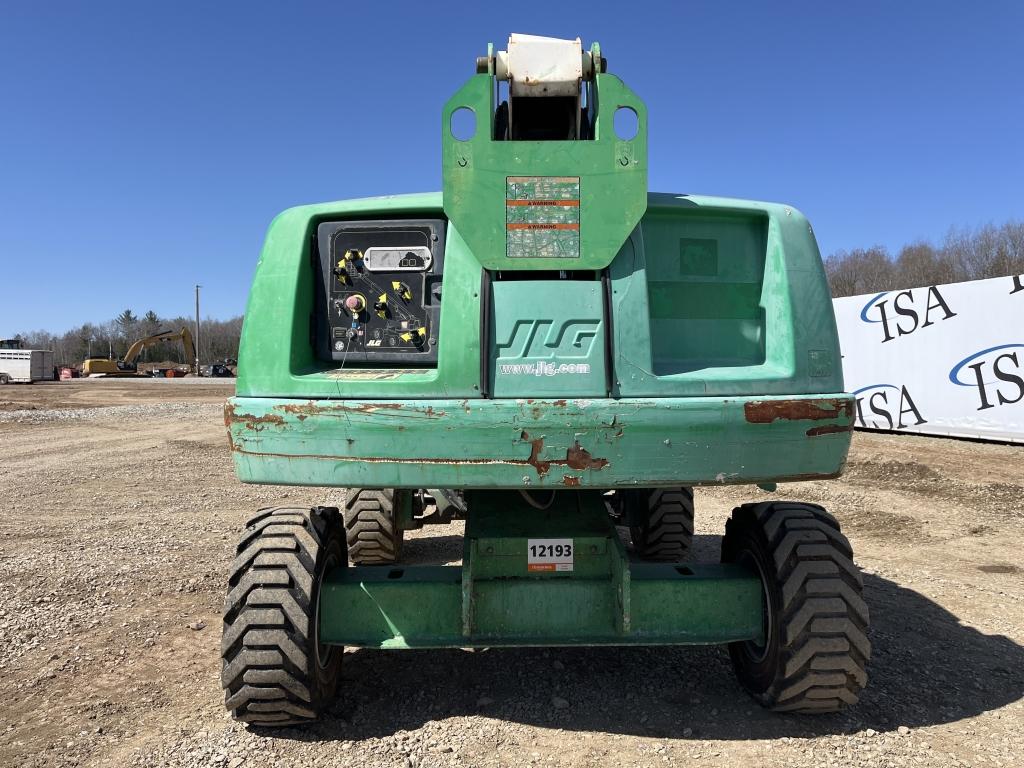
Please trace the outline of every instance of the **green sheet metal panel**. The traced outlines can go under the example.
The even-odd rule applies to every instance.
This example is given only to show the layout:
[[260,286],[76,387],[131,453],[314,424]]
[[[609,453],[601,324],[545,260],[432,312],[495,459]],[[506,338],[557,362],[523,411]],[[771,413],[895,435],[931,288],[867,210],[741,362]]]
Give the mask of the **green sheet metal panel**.
[[[597,74],[595,80],[597,115],[594,139],[573,141],[497,141],[493,140],[494,84],[491,75],[479,74],[471,78],[445,105],[442,115],[443,208],[481,264],[491,270],[516,270],[601,269],[608,265],[643,215],[647,205],[647,118],[644,103],[613,74]],[[638,133],[628,141],[617,139],[613,126],[614,112],[621,107],[634,111],[638,118]],[[452,114],[459,109],[469,109],[475,114],[476,132],[464,142],[457,139],[451,131]],[[514,204],[526,199],[546,204],[531,208]]]
[[775,395],[843,391],[841,358],[831,299],[815,239],[806,218],[792,207],[777,204],[693,196],[650,194],[648,212],[609,268],[612,288],[616,394],[623,396]]
[[516,280],[492,283],[490,358],[492,390],[493,397],[600,397],[606,394],[605,324],[601,284],[595,281]]
[[[288,209],[272,222],[257,264],[243,328],[236,393],[240,396],[314,398],[480,398],[480,264],[455,225],[449,223],[446,241],[444,284],[437,367],[428,369],[345,368],[316,358],[309,338],[314,286],[311,255],[313,238],[318,222],[352,219],[438,216],[441,212],[441,196],[435,193],[337,202]],[[616,394],[624,396],[776,395],[843,392],[835,319],[820,258],[807,221],[794,209],[774,204],[694,196],[651,194],[649,216],[677,216],[681,239],[686,238],[688,215],[703,221],[715,215],[766,220],[765,268],[759,307],[763,305],[765,361],[761,365],[715,366],[658,376],[649,326],[652,309],[647,281],[667,282],[647,273],[643,226],[634,230],[611,264]],[[692,270],[708,269],[706,261],[692,246],[686,257]],[[655,308],[655,313],[687,311]],[[688,239],[710,239],[704,233]],[[672,253],[681,258],[679,244]],[[727,256],[719,250],[719,264]]]
[[313,400],[235,397],[228,402],[225,413],[237,473],[244,481],[304,485],[375,487],[529,488],[620,487],[747,483],[832,477],[840,472],[848,450],[853,422],[853,399],[846,394],[781,398],[685,398],[434,400],[397,401]]
[[480,344],[480,267],[454,228],[449,225],[446,239],[444,293],[457,299],[442,302],[437,368],[391,369],[344,367],[317,358],[310,339],[311,317],[314,306],[313,246],[319,222],[375,218],[427,218],[441,214],[440,194],[423,194],[347,201],[291,208],[273,219],[257,264],[245,316],[239,354],[239,372],[235,392],[241,396],[290,397],[478,397]]
[[768,220],[766,216],[688,215],[657,209],[649,213],[642,223],[650,313],[649,323],[654,374],[660,376],[712,368],[730,368],[762,365],[765,361],[765,308],[762,298]]

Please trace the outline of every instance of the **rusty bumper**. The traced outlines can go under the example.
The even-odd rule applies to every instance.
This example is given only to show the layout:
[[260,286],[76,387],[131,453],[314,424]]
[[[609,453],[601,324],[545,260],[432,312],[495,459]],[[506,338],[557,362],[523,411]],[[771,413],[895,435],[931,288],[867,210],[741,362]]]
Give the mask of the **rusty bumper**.
[[818,479],[839,476],[846,458],[853,428],[853,399],[847,394],[762,398],[653,398],[557,400],[496,399],[388,401],[322,400],[234,397],[225,406],[225,421],[238,477],[244,482],[319,486],[501,488],[599,488],[726,484]]

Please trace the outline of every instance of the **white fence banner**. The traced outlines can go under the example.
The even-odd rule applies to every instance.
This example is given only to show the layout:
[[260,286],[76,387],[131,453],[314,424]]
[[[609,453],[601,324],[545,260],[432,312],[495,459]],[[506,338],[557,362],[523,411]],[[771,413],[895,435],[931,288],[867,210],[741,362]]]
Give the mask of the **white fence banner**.
[[857,427],[1018,442],[1024,442],[1024,277],[1020,275],[834,299],[834,305],[842,351],[846,390],[855,394]]

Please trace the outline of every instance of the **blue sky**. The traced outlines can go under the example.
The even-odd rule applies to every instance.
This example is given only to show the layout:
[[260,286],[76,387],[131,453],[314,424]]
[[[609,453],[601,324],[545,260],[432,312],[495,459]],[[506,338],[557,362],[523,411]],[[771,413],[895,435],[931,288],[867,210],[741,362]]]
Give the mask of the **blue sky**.
[[225,318],[242,311],[265,227],[278,211],[299,203],[440,188],[439,115],[442,105],[467,77],[489,41],[502,45],[511,31],[600,41],[610,67],[646,101],[650,116],[650,189],[785,201],[803,210],[812,220],[823,253],[879,243],[894,249],[917,238],[941,239],[949,228],[1024,217],[1024,2],[520,3],[509,5],[431,3],[95,2],[5,3],[0,19],[0,335],[42,327],[54,330],[110,318],[125,307],[167,315],[191,312],[192,284],[204,284],[204,314]]

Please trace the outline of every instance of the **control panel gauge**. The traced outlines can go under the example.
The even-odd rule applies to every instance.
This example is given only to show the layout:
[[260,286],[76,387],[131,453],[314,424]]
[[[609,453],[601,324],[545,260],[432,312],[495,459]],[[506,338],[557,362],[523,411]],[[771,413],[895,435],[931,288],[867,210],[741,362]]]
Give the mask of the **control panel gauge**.
[[367,269],[372,272],[410,271],[419,272],[429,270],[432,264],[432,256],[429,248],[417,246],[406,248],[396,248],[370,247],[362,256]]
[[320,358],[345,364],[394,367],[398,365],[436,365],[437,353],[436,329],[439,321],[445,226],[444,220],[383,220],[320,223],[317,233],[318,249],[316,339],[317,353]]

